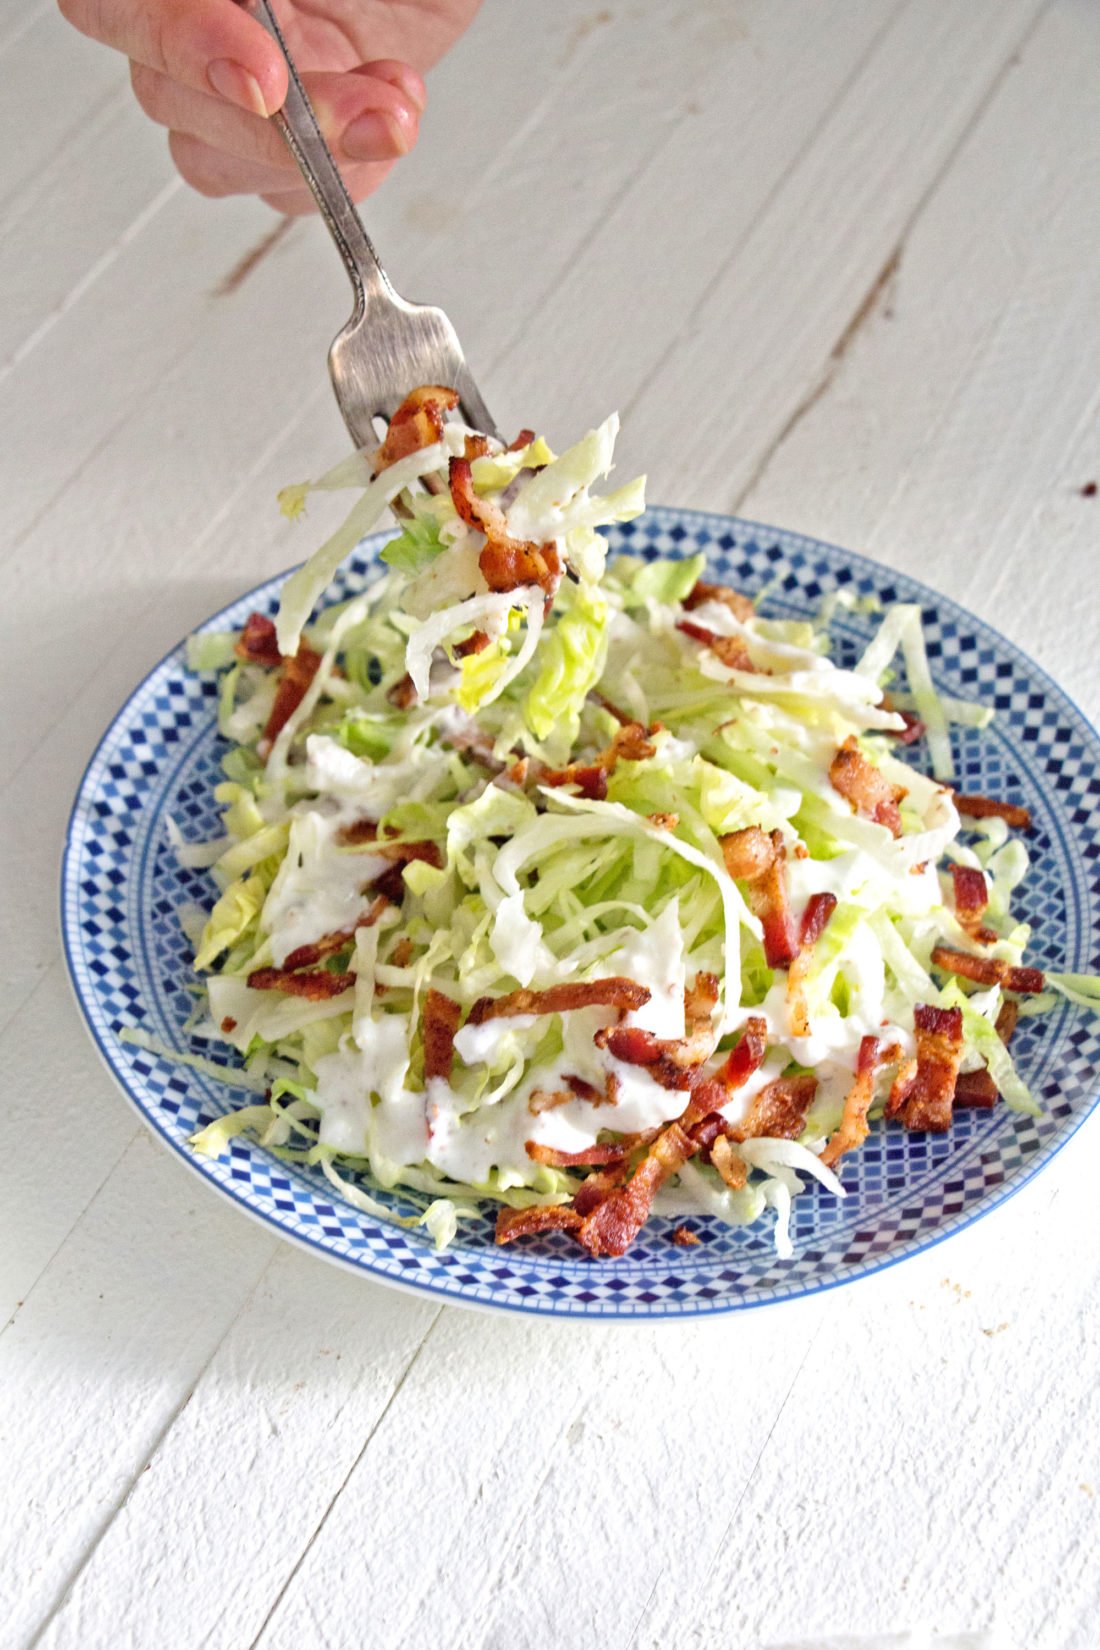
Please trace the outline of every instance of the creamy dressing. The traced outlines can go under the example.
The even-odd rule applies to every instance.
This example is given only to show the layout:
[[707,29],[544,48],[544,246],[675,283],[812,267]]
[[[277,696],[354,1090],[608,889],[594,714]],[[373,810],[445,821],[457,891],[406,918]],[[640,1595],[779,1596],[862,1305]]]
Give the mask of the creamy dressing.
[[345,822],[343,815],[326,815],[311,809],[292,817],[288,849],[263,906],[259,925],[269,936],[273,960],[278,968],[294,950],[335,932],[352,929],[364,910],[366,888],[391,863],[378,854],[350,850],[340,845],[338,835]]

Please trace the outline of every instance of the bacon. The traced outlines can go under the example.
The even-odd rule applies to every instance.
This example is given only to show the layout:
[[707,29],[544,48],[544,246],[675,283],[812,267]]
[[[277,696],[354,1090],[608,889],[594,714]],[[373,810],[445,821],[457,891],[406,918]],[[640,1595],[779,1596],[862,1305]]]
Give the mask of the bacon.
[[856,1064],[854,1081],[845,1098],[840,1124],[829,1140],[821,1155],[821,1161],[832,1168],[843,1154],[862,1145],[869,1132],[867,1117],[874,1098],[874,1081],[879,1065],[887,1059],[878,1038],[868,1034],[861,1039]]
[[917,1052],[914,1072],[899,1073],[886,1105],[886,1116],[899,1118],[907,1129],[918,1132],[946,1132],[951,1123],[954,1093],[963,1049],[962,1013],[958,1007],[947,1009],[921,1004],[914,1011]]
[[235,654],[243,660],[270,668],[277,667],[283,660],[277,644],[275,624],[271,619],[254,611],[249,616],[234,647]]
[[553,543],[538,544],[513,538],[508,534],[506,517],[498,505],[478,497],[474,489],[470,460],[456,457],[450,460],[449,479],[452,498],[459,516],[470,526],[484,533],[487,541],[479,556],[481,571],[491,591],[509,591],[522,586],[538,585],[551,599],[560,581],[562,570],[561,559]]
[[675,813],[659,812],[647,815],[649,823],[657,829],[670,832],[675,831],[679,823],[679,815]]
[[987,1109],[992,1108],[1000,1097],[998,1088],[987,1067],[983,1067],[967,1072],[960,1072],[956,1079],[953,1101],[956,1107],[978,1108]]
[[453,651],[456,657],[463,658],[478,654],[486,649],[490,644],[490,637],[484,630],[475,630],[471,635],[453,646]]
[[391,904],[399,906],[403,903],[405,892],[402,862],[396,862],[374,879],[370,886],[371,891],[382,897]]
[[742,1141],[759,1137],[795,1139],[802,1132],[806,1115],[816,1093],[818,1079],[811,1073],[776,1078],[754,1097],[746,1114],[732,1129],[732,1138]]
[[[653,757],[657,752],[643,724],[629,720],[617,729],[610,744],[587,763],[570,765],[562,769],[548,770],[542,774],[542,783],[554,787],[570,784],[580,786],[581,794],[597,800],[604,800],[607,795],[607,776],[615,770],[620,761],[642,761]],[[659,731],[656,723],[649,732]]]
[[723,836],[719,840],[728,873],[733,879],[751,882],[758,880],[769,870],[774,861],[776,852],[773,839],[759,827],[752,826]]
[[408,394],[391,418],[385,439],[374,456],[373,469],[375,475],[416,451],[432,446],[442,438],[446,412],[458,405],[459,395],[453,388],[436,385],[419,386]]
[[630,724],[635,720],[601,692],[592,689],[587,696],[606,711],[618,722],[624,727]]
[[410,708],[417,698],[416,690],[410,675],[406,673],[388,689],[386,695],[387,701],[397,708],[403,710]]
[[1002,819],[1013,829],[1030,830],[1032,822],[1029,810],[1022,806],[992,799],[979,795],[965,795],[954,791],[953,796],[954,804],[960,815],[973,818],[997,817]]
[[724,636],[688,620],[679,620],[676,625],[677,630],[710,649],[729,668],[755,674],[756,670],[742,638],[736,636]]
[[753,1016],[747,1020],[740,1039],[728,1056],[722,1071],[722,1081],[727,1088],[735,1089],[743,1085],[762,1062],[766,1051],[767,1022],[763,1017]]
[[372,926],[376,923],[389,902],[384,895],[379,894],[372,902],[369,908],[352,927],[328,933],[316,941],[296,948],[286,957],[283,966],[285,970],[292,971],[314,967],[325,958],[338,952],[353,942],[357,929]]
[[748,1165],[725,1135],[719,1134],[713,1143],[710,1155],[710,1159],[724,1182],[732,1190],[737,1191],[743,1189],[748,1179]]
[[763,925],[765,958],[770,968],[787,967],[798,953],[799,944],[788,897],[785,862],[786,852],[782,836],[777,830],[768,836],[758,827],[752,826],[720,838],[719,842],[729,875],[748,883],[748,899],[751,908]]
[[813,946],[820,937],[832,916],[837,904],[837,897],[829,892],[821,892],[811,895],[803,912],[800,929],[800,944],[803,949]]
[[640,1008],[650,999],[649,989],[625,977],[615,976],[584,982],[568,982],[537,991],[522,988],[497,998],[486,996],[477,1000],[471,1009],[468,1023],[476,1025],[494,1018],[559,1013],[592,1006],[612,1007],[624,1011]]
[[893,738],[902,746],[909,746],[923,738],[926,732],[926,727],[923,721],[912,712],[905,710],[893,712],[900,717],[905,724],[903,730],[885,730],[889,736]]
[[671,1242],[680,1248],[688,1248],[699,1246],[701,1239],[687,1227],[682,1225],[674,1229],[671,1235]]
[[1000,959],[976,956],[938,945],[932,952],[933,963],[949,972],[984,985],[999,985],[1005,989],[1025,994],[1041,992],[1045,989],[1045,977],[1042,971],[1034,968],[1011,965]]
[[579,1098],[594,1106],[617,1104],[620,1082],[616,1073],[608,1073],[603,1092],[578,1075],[565,1075],[565,1090],[551,1092],[535,1089],[528,1099],[528,1110],[535,1116]]
[[853,735],[838,749],[830,765],[829,778],[834,788],[849,801],[856,813],[886,827],[895,838],[900,836],[902,828],[898,805],[907,793],[904,788],[893,786],[861,752]]
[[601,801],[606,799],[608,794],[607,769],[597,764],[572,764],[565,769],[554,770],[544,776],[544,783],[555,788],[567,785],[575,786],[580,795],[588,799]]
[[571,1205],[567,1203],[554,1206],[536,1206],[525,1209],[501,1208],[496,1221],[495,1242],[503,1246],[517,1238],[554,1230],[567,1230],[576,1231],[582,1224],[582,1218]]
[[787,988],[788,1016],[792,1034],[796,1036],[807,1036],[810,1032],[809,1012],[805,992],[805,978],[811,964],[813,947],[826,927],[837,904],[836,897],[830,893],[824,892],[811,895],[804,910],[799,930],[799,951],[789,965]]
[[261,739],[256,749],[265,759],[282,728],[301,704],[321,662],[321,656],[307,646],[300,646],[296,655],[284,659],[273,705]]
[[567,1152],[530,1140],[526,1142],[526,1154],[534,1161],[548,1166],[564,1168],[580,1166],[605,1166],[621,1162],[627,1154],[621,1145],[605,1144],[596,1144],[577,1152]]
[[489,453],[489,442],[486,436],[479,434],[465,436],[464,447],[464,457],[470,462],[485,456]]
[[954,886],[955,909],[960,921],[966,923],[981,916],[987,908],[989,901],[989,891],[984,873],[980,869],[952,863],[949,867]]
[[427,992],[422,1013],[422,1023],[424,1054],[424,1076],[426,1081],[438,1078],[449,1084],[453,1066],[455,1037],[461,1014],[460,1004],[443,993],[433,988]]
[[1015,1032],[1019,1017],[1019,1005],[1013,1000],[1004,1000],[1002,1004],[995,1023],[995,1030],[1003,1043],[1008,1046]]
[[402,936],[394,947],[389,960],[391,966],[405,969],[411,960],[414,948],[412,940],[407,936]]
[[740,622],[745,623],[755,617],[755,608],[751,599],[737,592],[728,585],[713,583],[700,579],[684,599],[682,604],[685,610],[690,611],[708,602],[717,602],[726,606]]
[[378,839],[376,822],[363,818],[342,827],[337,834],[337,841],[343,846],[357,846],[370,845],[376,855],[402,864],[417,860],[422,861],[436,868],[443,868],[443,857],[440,846],[428,840],[408,842],[391,841],[386,839]]
[[267,967],[252,971],[247,978],[248,987],[258,990],[280,990],[289,995],[318,1001],[336,997],[355,986],[355,974],[348,972],[335,973],[324,970],[293,971],[288,968]]
[[[954,1098],[956,1106],[991,1108],[999,1097],[999,1091],[987,1065],[983,1063],[982,1067],[973,1071],[960,1073],[957,1079]],[[1000,1039],[1007,1047],[1015,1031],[1019,1016],[1019,1006],[1015,1000],[1006,999],[1002,1004],[998,1013],[995,1028]]]
[[620,1162],[595,1171],[585,1178],[573,1199],[573,1208],[581,1218],[587,1217],[616,1188],[622,1185],[629,1172],[629,1165],[625,1159]]
[[611,1191],[585,1218],[576,1233],[578,1240],[595,1259],[603,1255],[621,1256],[650,1216],[654,1197],[662,1185],[681,1168],[698,1148],[676,1121],[664,1128],[648,1149],[645,1157],[629,1181]]
[[510,452],[521,451],[532,443],[535,439],[535,431],[524,428],[519,432],[517,436],[508,446],[506,450]]
[[223,1033],[227,1035],[236,1029],[238,1023],[236,1019],[227,1015],[221,1020],[221,1029]]
[[712,1052],[715,1042],[711,1018],[719,993],[719,981],[714,974],[700,970],[691,986],[684,988],[685,1037],[681,1039],[662,1039],[639,1027],[621,1026],[602,1027],[596,1032],[594,1042],[625,1063],[643,1066],[657,1083],[668,1089],[690,1089],[701,1079],[701,1065]]

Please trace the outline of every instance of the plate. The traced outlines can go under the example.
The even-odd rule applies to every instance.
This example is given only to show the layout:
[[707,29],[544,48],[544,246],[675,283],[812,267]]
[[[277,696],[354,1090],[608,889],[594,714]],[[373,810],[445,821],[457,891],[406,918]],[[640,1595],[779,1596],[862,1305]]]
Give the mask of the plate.
[[[843,1201],[813,1187],[794,1203],[792,1261],[775,1257],[768,1214],[753,1227],[729,1229],[708,1218],[693,1218],[700,1246],[682,1250],[670,1242],[675,1220],[654,1217],[622,1259],[592,1262],[561,1233],[499,1250],[493,1243],[491,1216],[461,1224],[454,1246],[436,1254],[426,1233],[366,1217],[338,1197],[319,1171],[286,1165],[253,1143],[237,1139],[223,1159],[197,1158],[186,1142],[195,1129],[251,1097],[119,1040],[122,1027],[140,1027],[173,1048],[187,1049],[189,955],[175,912],[183,901],[210,902],[208,876],[177,866],[164,823],[170,815],[190,839],[219,834],[212,794],[222,746],[215,729],[215,682],[187,674],[182,644],[153,670],[118,713],[89,764],[74,805],[62,866],[62,926],[68,965],[86,1024],[116,1080],[147,1123],[194,1171],[272,1229],[310,1250],[387,1283],[470,1305],[557,1316],[629,1320],[692,1317],[792,1299],[862,1277],[942,1240],[1001,1203],[1042,1168],[1092,1110],[1100,1083],[1100,1020],[1066,1006],[1022,1023],[1012,1051],[1045,1111],[1036,1119],[1005,1109],[963,1112],[945,1137],[876,1128],[862,1150],[843,1158]],[[1100,738],[1066,696],[1014,646],[967,612],[906,577],[840,548],[750,522],[684,510],[651,508],[637,521],[608,532],[614,549],[649,556],[707,553],[713,576],[755,595],[769,616],[811,617],[832,590],[922,605],[932,671],[941,690],[992,704],[998,714],[988,731],[954,730],[959,789],[1022,800],[1033,812],[1032,869],[1015,907],[1037,934],[1028,961],[1078,972],[1096,969],[1100,884]],[[832,628],[837,662],[852,663],[877,622],[839,606]],[[203,629],[238,628],[253,609],[274,613],[281,579],[275,579],[213,617]],[[331,599],[352,593],[388,535],[367,539],[341,573]],[[398,1216],[417,1207],[398,1194],[375,1194]]]

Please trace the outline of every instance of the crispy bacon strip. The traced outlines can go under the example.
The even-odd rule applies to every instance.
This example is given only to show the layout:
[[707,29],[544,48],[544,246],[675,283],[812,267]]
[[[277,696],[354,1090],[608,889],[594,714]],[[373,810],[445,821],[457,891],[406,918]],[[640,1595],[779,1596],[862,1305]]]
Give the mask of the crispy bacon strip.
[[963,1049],[962,1013],[958,1007],[947,1009],[922,1004],[915,1007],[914,1018],[917,1047],[915,1071],[906,1073],[903,1083],[901,1070],[887,1102],[886,1116],[899,1118],[907,1129],[918,1132],[946,1132],[951,1125],[954,1093]]
[[686,1226],[682,1225],[674,1229],[671,1235],[671,1240],[677,1247],[688,1248],[699,1246],[701,1239]]
[[415,702],[417,697],[416,690],[410,675],[407,673],[387,689],[386,698],[396,709],[406,710]]
[[724,1182],[732,1190],[737,1191],[743,1189],[748,1179],[748,1166],[742,1157],[724,1134],[719,1134],[713,1143],[710,1154],[710,1159]]
[[479,556],[479,565],[490,591],[509,591],[522,586],[538,585],[551,599],[560,581],[562,569],[559,553],[551,542],[541,545],[512,538],[507,531],[507,520],[500,506],[478,497],[474,489],[470,459],[454,457],[450,460],[449,471],[450,491],[458,514],[468,525],[484,533],[487,541]]
[[321,655],[303,645],[293,657],[284,659],[272,709],[257,749],[260,755],[266,759],[275,740],[291,716],[301,703],[321,662]]
[[318,1001],[338,996],[355,986],[355,974],[348,972],[339,973],[322,970],[293,971],[288,968],[267,967],[255,970],[246,978],[249,987],[259,990],[279,990],[290,995]]
[[1005,1046],[1009,1045],[1016,1029],[1019,1017],[1019,1006],[1014,1000],[1004,1000],[1002,1004],[995,1023],[995,1029]]
[[1000,1096],[995,1082],[986,1065],[971,1071],[960,1072],[956,1079],[954,1094],[954,1107],[990,1109],[995,1105]]
[[676,623],[677,630],[710,649],[729,668],[748,673],[756,673],[756,667],[753,663],[744,642],[740,637],[721,635],[692,621],[682,619]]
[[463,658],[478,654],[486,649],[490,644],[490,637],[484,630],[475,630],[471,635],[453,646],[454,656]]
[[903,729],[898,731],[886,730],[888,736],[894,738],[899,745],[906,746],[912,745],[924,737],[926,730],[925,723],[914,713],[906,710],[894,711],[902,720],[905,725]]
[[454,1042],[461,1015],[460,1003],[432,987],[427,993],[422,1013],[422,1024],[424,1051],[424,1074],[426,1082],[438,1078],[450,1083],[454,1056]]
[[741,1141],[759,1137],[795,1139],[802,1132],[806,1115],[815,1097],[818,1079],[811,1074],[805,1073],[774,1079],[753,1098],[747,1112],[732,1128],[732,1138]]
[[1041,992],[1045,989],[1045,977],[1042,971],[1034,968],[1011,965],[1000,959],[976,956],[938,945],[932,952],[932,963],[950,972],[983,985],[999,984],[1005,989],[1026,994]]
[[341,828],[337,835],[337,841],[343,846],[357,846],[370,845],[376,855],[402,864],[417,860],[422,861],[436,868],[442,868],[443,856],[440,847],[432,841],[395,842],[377,838],[377,822],[362,818]]
[[[581,1218],[587,1217],[616,1188],[622,1185],[629,1173],[629,1164],[625,1158],[621,1162],[596,1170],[585,1178],[573,1199],[573,1208]],[[630,1143],[624,1139],[624,1146],[632,1150]]]
[[989,903],[989,890],[984,873],[976,868],[953,864],[950,868],[954,886],[955,911],[960,923],[972,938],[979,943],[992,943],[998,937],[994,931],[984,926],[981,919]]
[[628,1182],[612,1190],[586,1217],[576,1233],[578,1240],[593,1257],[622,1255],[649,1217],[656,1192],[697,1151],[695,1144],[676,1121],[664,1128],[649,1147],[643,1160]]
[[856,813],[888,828],[894,837],[900,836],[902,828],[898,805],[907,793],[904,788],[893,786],[863,754],[853,735],[838,749],[830,765],[829,778],[835,789],[850,802]]
[[648,732],[643,725],[635,721],[627,721],[617,729],[610,744],[587,762],[545,771],[541,781],[552,788],[568,784],[577,785],[584,796],[603,801],[607,795],[607,776],[614,772],[620,761],[642,761],[653,757],[657,750],[649,735],[660,730],[656,723]]
[[249,615],[234,649],[235,654],[243,660],[270,668],[276,668],[283,660],[277,644],[275,624],[271,619],[254,611]]
[[871,1034],[861,1038],[856,1064],[854,1081],[845,1098],[843,1112],[840,1123],[821,1154],[821,1160],[828,1166],[833,1167],[843,1154],[860,1146],[869,1134],[868,1113],[874,1099],[874,1081],[879,1065],[885,1062],[887,1055],[878,1039]]
[[525,428],[519,432],[517,436],[508,446],[506,450],[510,452],[521,451],[535,440],[535,431]]
[[595,1035],[594,1043],[625,1063],[643,1066],[657,1083],[668,1089],[690,1089],[700,1080],[702,1065],[714,1049],[712,1011],[719,994],[719,981],[715,975],[701,971],[684,993],[685,1035],[684,1039],[661,1039],[643,1028],[619,1025],[600,1028]]
[[763,925],[765,958],[770,968],[788,967],[799,951],[799,940],[789,902],[786,875],[786,848],[781,834],[777,830],[769,836],[755,825],[719,838],[727,869],[732,877],[748,882],[748,900],[751,908]]
[[614,976],[608,978],[583,982],[568,982],[537,991],[522,988],[497,998],[486,996],[477,1000],[471,1009],[468,1023],[476,1025],[494,1018],[559,1013],[598,1005],[627,1011],[642,1007],[651,998],[649,989],[625,977]]
[[624,727],[635,720],[601,692],[596,690],[591,690],[588,695],[591,700],[599,705]]
[[[956,1082],[955,1097],[956,1106],[991,1108],[999,1097],[999,1091],[987,1065],[970,1072],[960,1072]],[[1004,1000],[998,1013],[995,1029],[1007,1048],[1015,1031],[1019,1016],[1019,1007],[1015,1000]]]
[[1002,819],[1013,829],[1030,830],[1032,822],[1029,810],[1022,806],[992,799],[979,795],[965,795],[954,791],[953,798],[957,811],[965,817],[980,818],[996,817]]
[[314,967],[325,958],[335,954],[353,942],[356,931],[360,928],[374,926],[389,902],[384,895],[378,894],[367,910],[351,928],[331,932],[314,942],[300,946],[286,956],[283,968],[290,971]]
[[426,384],[411,391],[398,408],[390,421],[386,436],[374,457],[373,468],[375,476],[401,459],[435,444],[442,438],[446,412],[458,405],[459,395],[452,387]]
[[726,606],[740,622],[745,623],[755,617],[755,608],[751,599],[739,593],[729,586],[699,579],[684,599],[682,604],[685,610],[690,611],[708,602],[718,602]]
[[582,1218],[570,1204],[516,1209],[502,1208],[497,1216],[495,1242],[503,1246],[517,1238],[554,1230],[578,1230],[582,1223]]
[[810,1032],[809,1012],[805,994],[805,978],[812,960],[813,946],[822,934],[837,904],[836,896],[827,892],[811,895],[803,912],[799,933],[799,951],[789,965],[787,988],[788,1015],[792,1033],[796,1036],[807,1036]]
[[526,1142],[526,1154],[535,1162],[554,1167],[603,1166],[620,1163],[627,1153],[622,1145],[596,1144],[577,1152],[565,1152],[531,1140]]

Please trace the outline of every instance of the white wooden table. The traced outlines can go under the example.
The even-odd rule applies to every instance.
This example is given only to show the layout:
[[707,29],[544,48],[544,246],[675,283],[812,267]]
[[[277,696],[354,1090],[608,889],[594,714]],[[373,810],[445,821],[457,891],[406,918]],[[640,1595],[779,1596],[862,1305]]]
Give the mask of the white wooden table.
[[[72,33],[45,3],[0,18],[0,495],[4,517],[0,1067],[5,1076],[0,1433],[0,1641],[7,1647],[181,1647],[685,1650],[801,1644],[915,1628],[1037,1650],[1091,1650],[1100,1643],[1100,1335],[1095,1123],[1023,1195],[949,1245],[852,1288],[794,1306],[689,1326],[619,1329],[488,1318],[390,1293],[284,1246],[207,1192],[147,1136],[100,1068],[77,1020],[58,950],[54,890],[66,809],[93,742],[128,689],[192,623],[303,552],[271,503],[277,485],[321,468],[344,444],[323,368],[326,343],[348,309],[341,270],[318,224],[281,225],[255,202],[210,203],[187,192],[130,99],[123,64]],[[489,1],[474,30],[435,75],[421,145],[367,211],[397,284],[450,310],[498,418],[566,439],[616,406],[623,413],[622,474],[648,468],[653,499],[745,513],[855,546],[935,583],[1022,643],[1094,716],[1100,711],[1097,564],[1100,456],[1100,5],[1090,0],[623,0]]]

